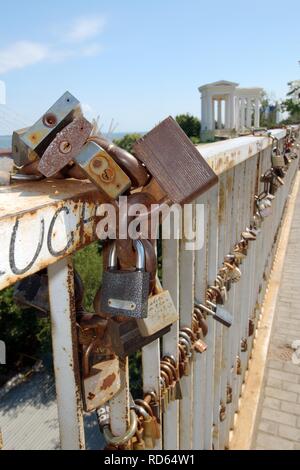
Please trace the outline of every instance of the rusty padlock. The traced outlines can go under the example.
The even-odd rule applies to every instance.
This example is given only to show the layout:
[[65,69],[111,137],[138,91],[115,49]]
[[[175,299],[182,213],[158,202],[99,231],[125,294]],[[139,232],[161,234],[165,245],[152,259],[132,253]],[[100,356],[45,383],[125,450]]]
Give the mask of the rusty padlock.
[[17,166],[23,166],[41,157],[57,133],[63,129],[67,125],[72,122],[74,118],[82,115],[79,102],[72,94],[67,91],[60,97],[36,123],[31,126],[31,127],[14,132],[12,142],[12,148],[13,158]]
[[168,117],[135,143],[133,147],[133,154],[146,165],[150,173],[158,182],[160,186],[165,192],[169,200],[176,203],[183,204],[190,202],[206,191],[211,187],[217,183],[219,179],[184,132],[172,117]]
[[[120,380],[119,359],[113,355],[107,357],[95,354],[95,359],[92,353],[100,346],[97,339],[84,348],[82,358],[83,391],[83,399],[85,411],[89,412],[100,407],[116,395],[120,388],[121,384]],[[91,359],[94,359],[92,365],[91,363]]]

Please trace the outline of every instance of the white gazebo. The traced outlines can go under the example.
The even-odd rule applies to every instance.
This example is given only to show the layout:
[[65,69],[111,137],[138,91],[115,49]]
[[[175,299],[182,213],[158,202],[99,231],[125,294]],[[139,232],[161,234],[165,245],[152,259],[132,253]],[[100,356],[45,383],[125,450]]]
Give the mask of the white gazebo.
[[202,86],[198,88],[201,95],[202,104],[201,109],[201,136],[202,140],[208,140],[214,137],[216,129],[222,132],[234,131],[239,132],[251,127],[259,127],[260,115],[260,103],[263,89],[258,87],[252,88],[239,88],[238,83],[223,80],[211,83]]

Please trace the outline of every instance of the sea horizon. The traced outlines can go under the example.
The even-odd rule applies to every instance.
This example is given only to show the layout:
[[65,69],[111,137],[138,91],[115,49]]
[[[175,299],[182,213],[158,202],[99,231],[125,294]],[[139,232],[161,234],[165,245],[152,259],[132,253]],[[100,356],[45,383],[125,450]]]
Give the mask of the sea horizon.
[[[104,133],[104,135],[109,137],[109,139],[113,140],[123,138],[125,135],[130,134],[138,134],[143,135],[145,134],[144,130],[143,132],[119,132],[109,133]],[[11,135],[3,135],[5,136],[0,136],[0,148],[10,148],[11,146]]]

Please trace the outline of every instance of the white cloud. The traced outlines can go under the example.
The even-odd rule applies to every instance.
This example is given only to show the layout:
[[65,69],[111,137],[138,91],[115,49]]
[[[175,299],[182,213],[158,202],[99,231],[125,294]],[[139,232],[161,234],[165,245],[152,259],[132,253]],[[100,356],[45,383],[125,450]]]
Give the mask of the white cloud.
[[[102,46],[97,43],[88,41],[90,38],[98,36],[102,31],[104,24],[104,18],[99,16],[82,17],[75,19],[69,26],[64,28],[64,34],[63,38],[56,32],[56,42],[50,42],[47,44],[25,40],[18,41],[0,49],[0,75],[12,70],[19,69],[47,60],[53,62],[64,62],[73,58],[82,57],[93,57],[98,55],[102,50]],[[63,30],[62,26],[59,30]]]
[[11,70],[16,69],[20,69],[33,64],[40,62],[48,57],[49,53],[48,47],[43,44],[24,40],[13,43],[4,48],[0,49],[0,73],[5,73]]
[[66,39],[72,42],[81,42],[96,36],[102,32],[105,22],[103,16],[91,16],[78,18],[72,23],[70,30],[66,34]]

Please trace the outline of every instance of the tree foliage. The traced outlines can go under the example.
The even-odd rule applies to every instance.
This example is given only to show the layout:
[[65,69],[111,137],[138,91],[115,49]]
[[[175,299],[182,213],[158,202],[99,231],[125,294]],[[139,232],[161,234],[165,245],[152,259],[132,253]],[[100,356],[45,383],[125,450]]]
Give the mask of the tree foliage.
[[200,139],[200,135],[201,125],[200,120],[196,117],[188,113],[184,114],[176,115],[175,119],[180,126],[189,138],[195,143],[199,143]]
[[300,122],[300,82],[299,80],[290,82],[288,84],[290,89],[287,94],[287,98],[282,104],[282,110],[288,112],[289,114],[288,118],[283,122],[287,124],[298,123]]
[[135,142],[140,138],[141,138],[141,135],[137,133],[130,133],[125,135],[123,135],[125,136],[119,139],[115,139],[114,142],[120,147],[128,151],[128,152],[132,152],[132,148]]

